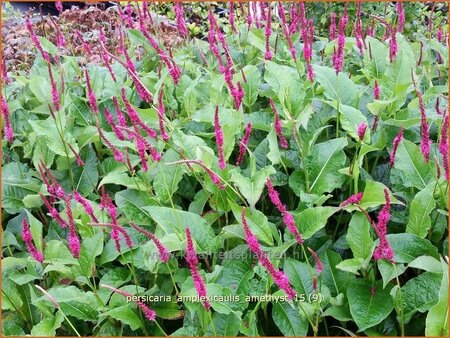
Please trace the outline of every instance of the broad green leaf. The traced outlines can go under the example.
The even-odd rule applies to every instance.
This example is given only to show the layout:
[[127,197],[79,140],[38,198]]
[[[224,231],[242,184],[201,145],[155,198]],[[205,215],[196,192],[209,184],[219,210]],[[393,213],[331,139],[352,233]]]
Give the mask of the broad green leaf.
[[150,206],[142,208],[149,213],[151,217],[163,230],[166,234],[175,233],[181,241],[185,239],[185,229],[189,228],[197,246],[201,250],[197,251],[200,253],[209,252],[216,249],[217,239],[213,230],[206,222],[203,218],[196,214],[188,212],[165,207]]
[[238,168],[231,170],[231,179],[237,186],[241,194],[245,197],[249,204],[253,209],[260,198],[265,186],[265,184],[270,175],[276,173],[275,169],[271,166],[259,170],[250,178],[244,176],[240,173]]
[[317,65],[313,65],[314,72],[316,75],[317,80],[324,89],[324,93],[327,98],[331,100],[339,100],[342,104],[352,106],[354,103],[358,95],[358,91],[357,86],[349,78],[346,73],[340,72],[337,77],[335,70],[331,68]]
[[337,188],[341,187],[345,180],[344,176],[337,171],[343,168],[346,162],[346,156],[343,150],[347,145],[347,138],[338,138],[314,145],[311,150],[311,154],[305,161],[305,169],[310,179],[309,193],[320,195],[326,192],[330,192]]
[[347,233],[346,238],[349,245],[355,258],[361,258],[363,261],[370,257],[373,241],[370,234],[371,225],[365,215],[361,212],[356,212],[352,217],[349,224]]
[[418,257],[408,264],[408,267],[413,268],[419,269],[435,273],[441,273],[442,271],[442,267],[441,263],[435,258],[430,256],[423,255],[425,256],[420,256]]
[[437,249],[429,240],[421,238],[416,235],[412,234],[401,233],[399,234],[391,234],[387,235],[388,242],[389,242],[394,252],[394,261],[397,263],[410,263],[416,258],[420,256],[426,255],[438,258],[438,254]]
[[[213,318],[215,333],[219,336],[223,336],[234,337],[238,334],[241,322],[240,318],[234,313],[224,314],[217,312],[213,314]],[[214,335],[214,331],[211,326],[208,326],[207,336],[211,336]]]
[[435,165],[433,161],[429,163],[425,163],[423,156],[420,151],[419,147],[410,141],[404,139],[399,145],[396,154],[394,167],[392,173],[396,172],[404,187],[414,187],[418,189],[424,189],[434,176],[435,170]]
[[79,167],[78,165],[74,164],[71,169],[73,174],[76,186],[76,190],[82,195],[86,196],[94,190],[97,186],[99,177],[98,170],[98,162],[96,154],[94,150],[90,145],[88,148],[80,154],[84,160],[84,166]]
[[123,306],[117,307],[102,314],[102,316],[110,316],[110,317],[123,323],[124,324],[129,325],[132,331],[134,331],[138,329],[143,327],[143,323],[141,321],[139,316],[131,309],[129,305],[125,305]]
[[443,275],[439,293],[439,299],[438,303],[433,306],[428,313],[426,319],[425,336],[448,336],[449,332],[448,327],[448,263],[447,265],[442,258],[441,260]]
[[244,90],[244,94],[243,103],[245,106],[250,107],[256,102],[258,96],[259,88],[261,81],[261,74],[257,67],[251,65],[247,65],[241,70],[245,74],[246,82],[242,80],[242,86]]
[[300,212],[301,213],[293,213],[294,215],[295,221],[300,233],[305,240],[311,237],[326,225],[329,217],[334,214],[338,209],[334,207],[316,207],[314,208],[310,208]]
[[36,98],[38,100],[42,103],[52,105],[52,101],[50,81],[46,78],[41,76],[36,76],[35,74],[30,80],[29,85],[30,89]]
[[278,142],[278,138],[276,134],[274,127],[273,129],[271,129],[267,137],[268,142],[269,146],[269,151],[267,154],[267,158],[271,161],[273,165],[279,164],[281,160],[280,150],[279,149]]
[[327,249],[327,250],[318,255],[323,264],[323,270],[321,274],[322,282],[328,287],[330,291],[332,296],[336,296],[341,293],[345,292],[349,286],[351,282],[355,277],[352,273],[339,270],[336,266],[342,261],[341,256],[336,252]]
[[59,329],[64,320],[64,317],[61,311],[57,311],[54,317],[50,318],[46,318],[42,320],[32,328],[31,333],[32,336],[56,336],[56,330]]
[[395,264],[395,266],[391,263],[390,263],[385,260],[381,260],[379,261],[378,262],[378,270],[379,270],[382,277],[383,283],[383,288],[385,288],[388,283],[395,278],[399,276],[405,272],[407,267],[403,264]]
[[[363,195],[363,197],[360,202],[359,205],[365,209],[377,207],[386,203],[386,197],[385,199],[384,189],[388,189],[391,202],[391,204],[402,204],[383,183],[375,181],[369,179],[364,183],[366,183]],[[354,206],[350,208],[356,209]]]
[[74,149],[74,151],[78,153],[78,146],[75,140],[72,136],[67,129],[60,135],[57,127],[54,120],[51,117],[46,120],[33,120],[29,121],[30,124],[34,132],[40,137],[44,139],[49,149],[56,154],[65,157],[74,158],[74,155],[70,148],[65,146],[62,140],[67,144],[71,144]]
[[[286,302],[274,302],[272,310],[272,317],[275,323],[284,336],[304,336],[307,334],[309,325],[307,318],[299,314],[301,311],[296,303],[291,304]],[[281,296],[284,294],[280,291],[276,293],[275,292],[274,296]]]
[[216,282],[222,286],[230,288],[234,294],[238,294],[243,296],[248,295],[249,289],[249,281],[253,278],[254,274],[251,264],[250,260],[228,260],[220,274]]
[[348,259],[341,261],[338,265],[337,263],[336,268],[343,271],[350,272],[354,274],[359,275],[359,274],[358,270],[362,268],[365,261],[361,258],[350,258],[352,259]]
[[154,170],[155,176],[153,180],[153,187],[156,194],[159,198],[162,203],[168,203],[172,197],[174,193],[178,190],[178,185],[182,178],[183,174],[182,166],[178,165],[164,165],[167,163],[176,161],[180,159],[179,155],[178,155],[174,150],[170,149],[164,153],[160,162],[159,161]]
[[431,227],[431,218],[430,216],[433,209],[435,208],[436,204],[433,194],[434,192],[435,185],[432,181],[427,187],[417,193],[410,205],[410,209],[409,220],[406,227],[406,232],[414,234],[420,237],[425,238],[428,232]]
[[[358,142],[359,142],[358,130],[358,126],[362,123],[368,125],[367,118],[363,115],[361,111],[351,106],[346,105],[342,104],[338,105],[336,101],[329,101],[325,102],[332,107],[337,110],[339,107],[339,112],[341,115],[340,119],[342,128],[352,137]],[[366,143],[370,143],[370,133],[366,131],[363,141]]]
[[288,277],[291,284],[297,292],[299,294],[311,294],[313,291],[312,276],[307,264],[303,262],[298,261],[291,258],[287,258],[284,264],[284,272]]
[[390,288],[383,289],[381,284],[378,282],[374,284],[368,280],[356,279],[347,287],[347,296],[349,301],[351,314],[359,329],[359,332],[363,331],[380,323],[390,314],[394,307],[392,299],[390,295]]
[[99,232],[92,237],[83,239],[80,252],[80,256],[78,260],[80,265],[81,270],[84,276],[91,277],[92,273],[92,269],[95,265],[95,258],[101,254],[103,250],[104,236],[103,232]]
[[418,311],[423,313],[429,310],[434,305],[438,303],[439,299],[439,291],[442,279],[442,274],[438,274],[429,272],[425,272],[407,281],[405,285],[402,288],[402,295],[405,301],[405,313],[414,312]]
[[146,192],[130,189],[117,192],[115,196],[115,202],[120,210],[125,214],[128,220],[135,222],[142,225],[148,225],[152,224],[152,220],[148,211],[142,208],[148,206],[157,205],[157,202]]

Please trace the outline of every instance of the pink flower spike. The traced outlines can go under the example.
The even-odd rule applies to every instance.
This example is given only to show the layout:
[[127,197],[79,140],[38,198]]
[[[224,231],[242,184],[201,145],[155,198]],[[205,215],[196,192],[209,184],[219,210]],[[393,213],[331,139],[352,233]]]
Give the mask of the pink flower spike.
[[396,11],[398,16],[397,27],[397,32],[402,33],[405,22],[405,14],[402,1],[398,1],[396,5]]
[[204,281],[197,269],[198,260],[196,254],[191,235],[189,227],[185,229],[186,238],[186,260],[190,268],[191,273],[195,288],[196,288],[198,296],[203,299],[202,303],[206,310],[210,310],[210,304],[206,298],[207,295],[206,288]]
[[314,259],[316,266],[317,274],[319,274],[321,273],[323,269],[323,265],[319,257],[316,252],[309,247],[308,248],[309,252],[310,252]]
[[69,250],[74,258],[78,258],[80,253],[80,243],[79,238],[77,234],[71,207],[71,200],[70,196],[66,196],[64,199],[68,221],[69,232],[68,237]]
[[389,56],[390,62],[391,64],[394,60],[398,52],[398,46],[396,38],[396,31],[395,29],[391,27],[390,29],[391,31],[391,38],[389,41]]
[[[151,310],[146,304],[140,301],[135,301],[135,302],[139,308],[140,308],[147,320],[151,321],[155,321],[156,319],[156,315],[155,311]],[[101,284],[100,286],[108,289],[125,297],[132,297],[132,294],[129,293],[125,291],[121,290],[115,288],[105,284]]]
[[268,9],[268,11],[266,23],[265,32],[265,60],[271,60],[272,58],[272,53],[270,49],[270,37],[272,33],[271,24],[272,20],[271,7],[269,4]]
[[11,143],[13,142],[14,134],[11,124],[10,119],[10,112],[9,107],[4,96],[2,95],[1,101],[1,105],[2,115],[5,122],[5,136],[8,142]]
[[158,252],[159,252],[159,256],[162,262],[166,263],[169,261],[170,255],[170,254],[166,247],[161,243],[157,237],[153,234],[134,223],[130,223],[131,226],[138,231],[143,234],[148,238],[152,240],[157,248]]
[[216,141],[218,150],[219,162],[219,166],[222,170],[226,168],[226,164],[224,158],[224,149],[223,151],[224,142],[223,133],[220,124],[218,111],[219,107],[217,105],[215,109],[214,120],[214,125]]
[[287,211],[286,211],[282,213],[283,217],[283,222],[294,237],[297,243],[299,244],[303,244],[303,240],[301,235],[299,232],[292,214]]
[[367,124],[363,122],[362,122],[358,125],[357,134],[358,132],[358,137],[360,141],[363,141],[367,128]]
[[75,191],[73,194],[75,200],[82,205],[87,214],[89,215],[92,221],[98,223],[98,220],[95,215],[92,207],[88,200],[83,197],[78,193],[80,192]]
[[439,151],[442,156],[443,161],[443,165],[446,179],[449,180],[449,169],[448,150],[449,146],[448,141],[448,127],[449,123],[448,118],[448,114],[444,117],[444,121],[442,125],[441,133],[438,148]]
[[117,127],[113,117],[109,110],[105,107],[104,112],[106,119],[108,123],[111,127],[113,131],[118,139],[123,141],[125,138],[121,130],[118,128]]
[[330,16],[330,25],[329,36],[329,40],[332,41],[336,39],[336,13],[332,12]]
[[87,89],[88,98],[91,109],[97,114],[99,114],[99,110],[97,104],[97,99],[94,92],[93,91],[91,85],[89,74],[86,68],[85,70],[85,74]]
[[81,42],[83,48],[86,53],[90,56],[94,55],[93,54],[92,51],[90,47],[84,39],[80,31],[79,30],[75,30],[75,33],[77,37]]
[[184,13],[183,6],[181,2],[176,2],[174,5],[174,11],[176,16],[176,20],[177,28],[181,35],[185,37],[189,35],[189,32],[184,19]]
[[28,251],[33,258],[37,261],[41,263],[43,262],[44,258],[42,253],[37,249],[33,243],[33,239],[32,236],[27,219],[24,218],[22,221],[22,238],[25,243],[26,246]]
[[74,154],[77,164],[77,165],[81,167],[85,165],[84,161],[82,160],[80,156],[75,150],[73,146],[70,143],[68,144],[70,149],[72,150],[70,151]]
[[252,131],[252,126],[250,122],[249,122],[246,127],[244,136],[242,138],[239,147],[239,153],[238,158],[236,162],[236,166],[238,166],[242,161],[245,155],[246,151],[246,147],[248,144],[250,139],[250,135]]
[[361,201],[363,197],[363,193],[359,193],[351,196],[346,200],[339,205],[339,207],[343,208],[344,207],[351,204],[357,204]]
[[374,259],[377,260],[385,259],[393,264],[394,253],[387,239],[387,225],[389,221],[390,217],[390,200],[389,191],[385,188],[384,191],[386,202],[378,216],[378,222],[375,227],[376,233],[379,239],[379,244],[376,248],[373,255]]
[[266,182],[266,185],[268,189],[269,197],[272,203],[281,213],[284,213],[286,211],[286,207],[285,206],[281,201],[278,193],[274,188],[269,178]]
[[269,98],[269,102],[272,109],[274,113],[274,125],[275,131],[279,139],[281,148],[287,149],[289,147],[288,142],[284,136],[282,130],[282,126],[277,109],[274,102],[271,98]]
[[403,138],[403,127],[401,127],[399,132],[396,136],[393,141],[393,145],[392,150],[390,155],[390,159],[389,161],[390,167],[393,167],[395,162],[395,158],[398,146]]
[[55,4],[56,9],[60,12],[58,13],[62,13],[63,11],[63,6],[61,1],[56,1]]
[[166,142],[169,140],[169,136],[167,135],[164,123],[165,113],[165,108],[163,102],[163,98],[164,92],[162,87],[161,89],[158,98],[158,107],[157,109],[159,121],[160,134],[162,139]]
[[232,0],[230,3],[229,19],[230,25],[232,28],[234,34],[237,34],[238,32],[235,23],[235,8],[234,3]]
[[41,54],[45,61],[46,61],[49,63],[51,62],[49,54],[45,51],[44,51],[39,39],[38,38],[35,33],[33,29],[33,26],[30,19],[28,17],[26,20],[26,27],[30,35],[33,42]]
[[373,95],[375,100],[378,100],[380,97],[380,88],[378,83],[376,79],[375,81],[373,91]]
[[430,156],[430,150],[431,142],[429,134],[429,126],[427,122],[427,118],[425,110],[425,106],[423,100],[423,96],[414,79],[414,74],[412,69],[411,71],[411,75],[414,86],[419,102],[419,107],[421,115],[421,141],[420,148],[422,153],[424,157],[425,162],[428,163]]

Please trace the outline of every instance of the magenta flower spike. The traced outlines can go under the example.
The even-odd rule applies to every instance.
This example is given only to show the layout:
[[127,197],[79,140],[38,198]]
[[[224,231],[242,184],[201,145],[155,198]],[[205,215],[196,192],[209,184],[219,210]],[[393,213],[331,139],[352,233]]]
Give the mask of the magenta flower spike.
[[105,107],[104,112],[106,119],[108,123],[111,127],[113,131],[118,139],[123,141],[125,138],[125,137],[120,129],[118,128],[117,127],[113,117],[109,110]]
[[241,218],[245,233],[246,237],[245,239],[249,248],[252,253],[256,255],[258,260],[263,267],[268,271],[275,283],[279,288],[285,292],[289,299],[295,298],[296,293],[290,285],[288,277],[281,271],[277,270],[261,249],[259,242],[255,235],[251,231],[249,227],[245,216],[246,208],[242,208]]
[[391,37],[389,41],[389,55],[390,63],[392,63],[394,61],[396,56],[398,52],[398,46],[396,38],[396,30],[392,27],[390,27],[391,35]]
[[331,41],[335,40],[337,36],[336,33],[336,13],[334,12],[332,12],[330,16],[330,23],[329,36],[329,40]]
[[190,269],[195,288],[199,297],[204,300],[202,302],[206,310],[209,310],[211,306],[206,297],[207,296],[206,287],[203,279],[199,273],[197,269],[198,260],[196,254],[191,235],[189,227],[185,229],[186,239],[186,257],[185,257]]
[[[144,302],[140,301],[134,301],[135,304],[140,308],[147,320],[151,321],[151,322],[156,320],[156,312],[149,308]],[[125,291],[117,289],[111,286],[104,284],[99,285],[123,296],[128,298],[133,296],[133,295]]]
[[375,260],[379,260],[384,259],[392,263],[394,262],[394,253],[387,239],[387,225],[389,221],[390,217],[390,202],[389,191],[386,189],[384,189],[385,198],[386,202],[378,216],[378,222],[375,226],[375,230],[380,241],[374,252],[373,256]]
[[71,200],[70,196],[66,196],[64,199],[68,221],[68,225],[69,229],[68,238],[69,250],[74,258],[78,258],[80,253],[80,242],[76,229],[73,217],[71,206],[70,204]]
[[270,37],[272,33],[271,25],[272,19],[271,7],[269,4],[268,9],[268,11],[265,29],[265,60],[271,60],[273,56],[272,57],[272,53],[270,49]]
[[159,123],[160,134],[162,139],[166,142],[169,140],[169,136],[168,136],[165,128],[165,124],[164,119],[166,115],[165,114],[165,108],[163,102],[163,97],[164,93],[163,88],[161,88],[159,93],[158,100],[158,108],[157,108]]
[[230,2],[230,6],[229,19],[230,25],[232,28],[234,34],[236,34],[238,33],[235,22],[235,9],[234,2],[232,1]]
[[93,111],[97,114],[99,114],[99,110],[97,104],[97,99],[95,94],[92,89],[91,84],[90,77],[88,72],[86,68],[85,70],[85,74],[87,90],[87,94],[90,106]]
[[334,53],[332,59],[334,68],[337,74],[342,71],[343,67],[344,59],[345,35],[345,29],[348,22],[348,15],[347,10],[345,7],[344,13],[339,22],[337,48]]
[[299,232],[292,214],[288,212],[286,207],[281,201],[278,193],[273,186],[269,178],[266,182],[267,189],[268,187],[269,198],[274,205],[283,216],[283,222],[295,238],[298,244],[302,244],[303,242],[302,236]]
[[112,150],[114,158],[117,162],[124,163],[125,163],[125,160],[122,153],[106,138],[102,131],[100,127],[98,127],[97,130],[99,131],[99,135],[101,139],[105,142],[108,148]]
[[146,236],[148,238],[153,241],[159,253],[159,256],[162,262],[166,263],[169,261],[170,255],[169,251],[167,249],[159,240],[154,234],[140,227],[136,224],[131,222],[130,225],[135,229]]
[[219,116],[218,112],[219,108],[217,105],[215,109],[214,120],[214,125],[216,141],[218,150],[219,162],[219,166],[222,170],[226,168],[226,165],[224,157],[224,148],[223,150],[224,143],[224,139],[222,130],[220,125]]
[[393,167],[395,163],[395,158],[398,146],[403,138],[403,127],[401,127],[399,132],[396,136],[393,141],[393,145],[392,150],[390,155],[390,159],[389,161],[390,167]]
[[39,193],[40,196],[48,210],[52,218],[55,219],[62,229],[63,228],[67,228],[68,226],[67,222],[61,218],[58,211],[56,209],[47,199],[42,193]]
[[441,131],[440,140],[438,147],[438,149],[441,155],[442,155],[444,171],[447,182],[449,179],[449,169],[448,150],[449,146],[448,141],[448,127],[449,123],[448,118],[448,113],[444,118],[444,120]]
[[98,220],[95,215],[94,212],[93,208],[87,199],[86,199],[79,194],[79,192],[75,191],[73,194],[75,201],[82,205],[87,214],[89,215],[92,221],[98,223]]
[[363,197],[363,193],[359,193],[351,196],[346,200],[339,205],[340,208],[346,207],[348,205],[353,204],[357,204],[361,201]]
[[8,104],[5,98],[2,94],[1,102],[2,116],[5,122],[5,126],[4,130],[5,136],[8,142],[12,143],[14,138],[14,134],[11,123],[10,118],[10,112]]
[[181,2],[175,2],[174,7],[174,11],[176,16],[176,20],[177,28],[181,35],[185,37],[189,35],[189,32],[184,19],[184,11],[183,6]]
[[359,140],[362,141],[363,141],[367,128],[367,124],[363,122],[361,122],[358,126],[357,132]]
[[404,27],[405,21],[405,14],[402,1],[398,1],[396,5],[396,11],[398,16],[397,27],[397,32],[402,33]]
[[62,13],[63,11],[63,6],[61,1],[56,1],[55,4],[56,9],[60,12],[58,13]]
[[422,153],[424,157],[425,162],[428,162],[430,157],[430,150],[431,142],[429,134],[429,126],[427,122],[427,118],[426,114],[425,107],[423,100],[423,96],[414,79],[413,69],[411,71],[411,75],[414,86],[419,102],[419,107],[421,115],[421,141],[420,148]]
[[33,240],[28,221],[24,218],[22,221],[22,231],[21,233],[23,241],[24,241],[28,251],[33,258],[37,261],[41,263],[43,262],[44,258],[43,254],[37,249],[33,243]]
[[270,97],[269,99],[269,103],[274,113],[274,128],[280,142],[280,146],[285,149],[289,147],[287,139],[284,136],[282,130],[282,126],[277,109],[274,102]]
[[308,247],[308,249],[311,254],[312,255],[315,262],[317,274],[320,274],[323,270],[323,265],[317,253],[312,249]]
[[250,135],[252,130],[252,124],[249,122],[246,127],[245,129],[245,133],[241,140],[239,147],[239,153],[238,158],[236,162],[236,166],[238,166],[242,161],[245,156],[246,152],[246,146],[247,146],[250,139]]
[[33,29],[33,26],[30,19],[28,17],[26,20],[26,27],[29,33],[34,44],[37,48],[41,54],[45,61],[46,61],[49,63],[51,62],[49,54],[45,51],[44,50],[40,42]]
[[51,91],[52,99],[54,107],[55,110],[58,111],[60,110],[60,98],[57,86],[57,84],[53,76],[53,75],[50,64],[48,64],[48,69],[51,86]]

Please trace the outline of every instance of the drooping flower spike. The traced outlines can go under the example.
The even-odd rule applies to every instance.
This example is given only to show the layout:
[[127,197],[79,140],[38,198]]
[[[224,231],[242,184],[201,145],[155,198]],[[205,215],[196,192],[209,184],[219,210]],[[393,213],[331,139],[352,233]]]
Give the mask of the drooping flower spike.
[[10,110],[5,98],[2,94],[1,103],[2,117],[3,117],[5,125],[4,130],[5,136],[8,142],[12,143],[14,138],[14,134],[11,123],[10,118]]
[[163,88],[161,88],[158,97],[158,105],[157,110],[159,122],[159,126],[161,138],[166,142],[169,140],[169,136],[168,136],[166,131],[164,117],[165,119],[165,108],[163,102],[163,98],[164,92]]
[[43,254],[36,247],[33,243],[33,240],[29,224],[26,218],[25,217],[22,221],[22,231],[21,233],[23,241],[24,241],[28,251],[33,258],[37,261],[41,263],[43,262],[44,258]]
[[211,306],[209,302],[206,298],[207,294],[205,283],[202,277],[198,271],[197,268],[198,261],[189,228],[186,228],[185,232],[186,238],[186,260],[189,266],[194,285],[198,295],[202,300],[203,305],[207,311]]
[[40,196],[48,210],[52,218],[56,220],[56,221],[60,226],[62,228],[67,228],[68,226],[67,222],[63,219],[62,218],[57,210],[42,193],[39,193]]
[[81,196],[81,194],[77,191],[76,190],[73,194],[75,201],[82,205],[87,214],[89,215],[92,221],[98,223],[98,219],[96,217],[94,213],[93,207],[91,205],[88,200]]
[[302,244],[303,242],[302,236],[299,232],[292,214],[288,212],[286,207],[281,201],[278,193],[273,186],[269,178],[266,182],[266,185],[268,189],[269,195],[270,200],[282,215],[283,217],[283,223],[285,224],[296,240],[298,244]]
[[87,94],[90,106],[93,111],[97,114],[99,114],[99,110],[97,104],[97,99],[95,94],[93,90],[92,90],[90,78],[89,74],[87,69],[85,69],[85,74],[87,90]]
[[384,259],[392,263],[394,262],[394,253],[387,238],[387,225],[389,221],[390,217],[390,200],[389,191],[386,189],[384,189],[384,193],[386,202],[378,216],[378,221],[375,227],[375,231],[379,239],[379,243],[374,252],[373,256],[375,260],[379,260]]
[[353,204],[357,204],[361,201],[363,197],[363,193],[361,191],[360,193],[350,196],[350,197],[339,205],[340,208],[346,207],[348,205]]
[[166,263],[169,261],[170,255],[169,251],[168,250],[159,240],[154,234],[140,227],[136,224],[130,221],[130,225],[135,229],[146,236],[148,238],[152,240],[157,248],[158,252],[159,252],[159,256],[162,262]]
[[403,138],[403,127],[401,127],[399,132],[396,136],[393,141],[393,146],[390,155],[389,163],[390,167],[393,167],[395,163],[395,158],[398,147],[400,143]]
[[104,134],[99,126],[97,126],[97,129],[99,133],[100,138],[104,141],[109,149],[113,152],[113,156],[116,161],[120,163],[125,163],[125,160],[122,153],[108,140]]
[[217,105],[215,109],[214,120],[214,124],[215,134],[218,151],[219,162],[219,166],[222,170],[225,169],[226,165],[224,157],[224,148],[223,150],[224,144],[224,139],[222,129],[220,124],[218,111],[219,107]]
[[419,107],[421,115],[421,141],[420,148],[424,158],[425,162],[428,162],[430,157],[430,152],[431,142],[429,134],[429,126],[427,122],[427,118],[426,114],[425,107],[423,100],[423,96],[414,78],[414,73],[412,68],[411,70],[411,76],[419,103]]
[[250,135],[252,131],[252,124],[249,122],[246,127],[245,129],[245,133],[241,140],[239,147],[239,153],[238,158],[236,162],[236,166],[237,166],[241,163],[245,156],[246,150],[246,148],[250,139]]
[[280,146],[285,149],[289,148],[288,142],[284,136],[282,130],[282,126],[277,109],[274,102],[270,97],[269,99],[269,103],[271,107],[274,114],[274,125],[275,131],[278,137],[280,142]]
[[336,33],[336,13],[334,12],[332,12],[330,16],[330,23],[329,36],[329,40],[331,41],[335,40],[337,36]]
[[[140,308],[147,320],[151,321],[155,321],[156,319],[156,312],[148,307],[144,302],[140,301],[135,301],[135,302],[139,308]],[[119,294],[125,297],[132,297],[132,294],[129,293],[125,291],[117,289],[111,286],[105,284],[101,284],[100,286],[111,290],[114,292]]]
[[29,33],[34,44],[37,48],[41,54],[45,61],[46,61],[49,63],[51,62],[49,54],[45,51],[44,50],[39,40],[34,31],[33,26],[29,17],[26,20],[26,27]]
[[[318,255],[314,250],[309,247],[308,248],[308,249],[312,256],[315,262],[316,270],[316,274],[318,275],[320,275],[323,269],[323,265]],[[313,278],[313,289],[316,290],[317,290],[317,279],[316,275]]]
[[117,126],[112,115],[110,111],[105,107],[104,112],[106,119],[108,123],[112,129],[118,139],[122,141],[125,140],[125,137],[122,132]]
[[185,37],[189,35],[189,32],[184,19],[184,11],[183,6],[181,2],[175,2],[174,5],[174,11],[176,16],[176,20],[177,28],[181,35]]
[[68,145],[76,160],[77,165],[80,167],[84,166],[85,164],[80,155],[76,151],[73,146],[69,143]]
[[246,238],[245,239],[249,248],[252,253],[256,255],[258,260],[264,268],[268,271],[275,283],[279,288],[285,292],[289,299],[294,298],[296,294],[295,290],[291,286],[288,277],[281,271],[275,268],[272,263],[266,255],[262,250],[258,241],[255,235],[251,231],[248,225],[245,214],[246,212],[246,208],[243,208],[241,214],[241,221],[243,225]]
[[121,251],[120,240],[120,234],[123,236],[126,244],[129,249],[133,249],[134,245],[132,238],[130,236],[126,230],[126,229],[118,225],[117,222],[113,223],[105,223],[91,222],[93,223],[89,223],[94,226],[98,226],[107,227],[111,229],[111,238],[115,241],[115,245],[116,247],[119,252]]

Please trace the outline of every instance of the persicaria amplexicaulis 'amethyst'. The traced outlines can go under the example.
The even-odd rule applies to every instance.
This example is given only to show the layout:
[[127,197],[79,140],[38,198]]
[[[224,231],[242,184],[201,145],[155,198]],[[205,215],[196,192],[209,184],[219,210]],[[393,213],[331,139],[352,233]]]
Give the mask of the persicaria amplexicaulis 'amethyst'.
[[42,263],[44,259],[44,257],[42,253],[37,249],[33,243],[33,240],[28,221],[24,218],[22,221],[22,233],[21,231],[23,241],[24,241],[28,251],[33,258],[37,261]]

